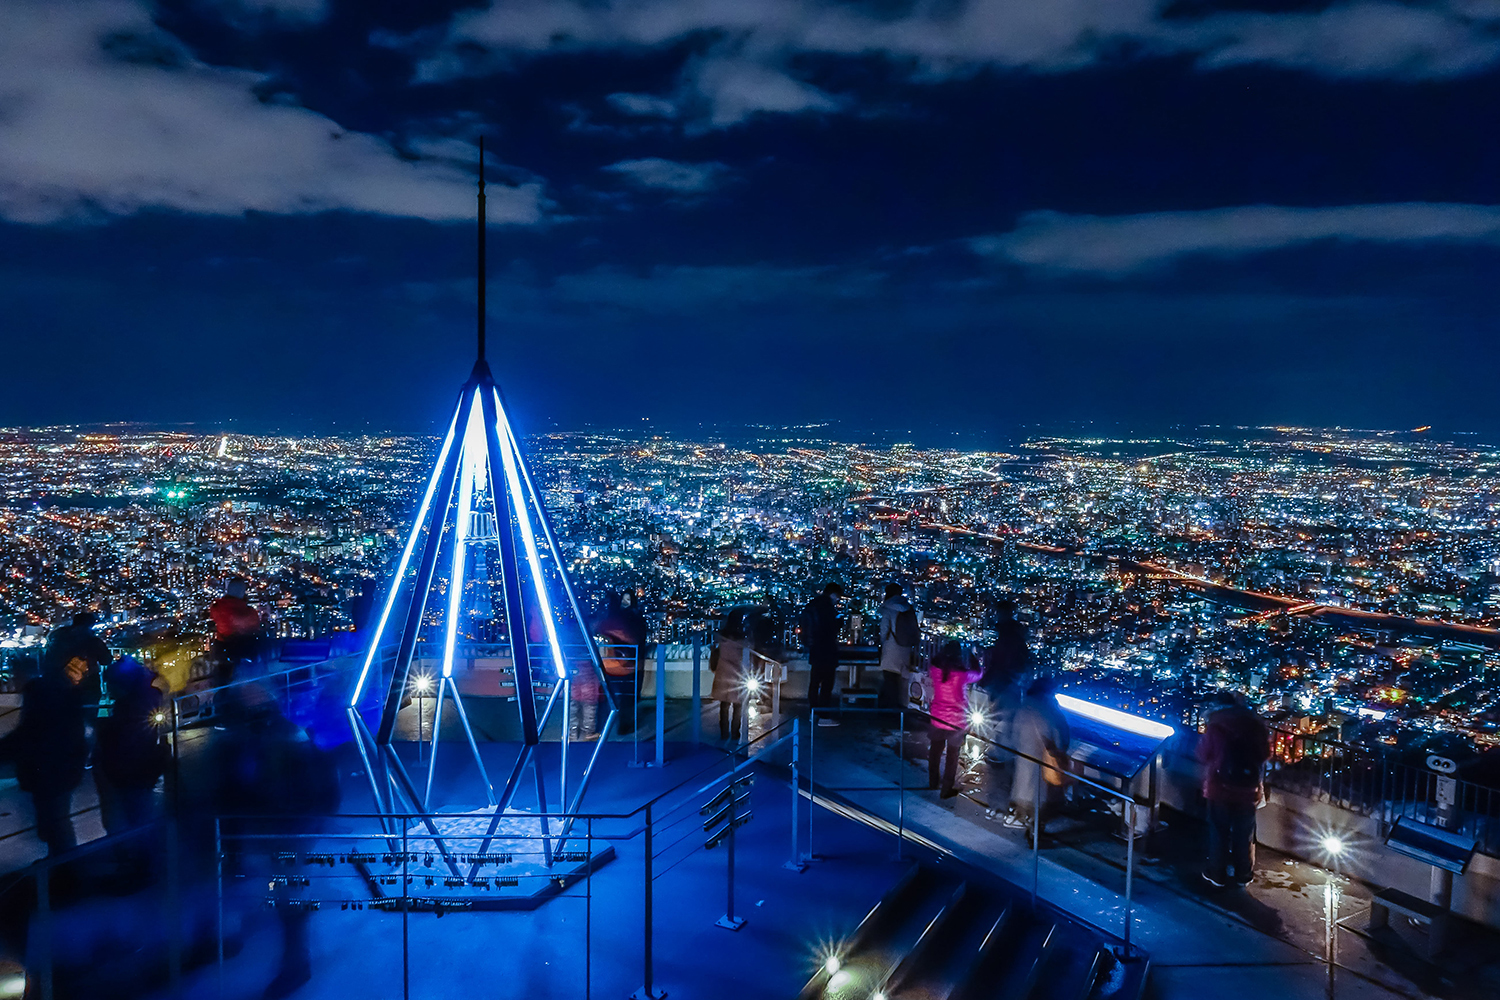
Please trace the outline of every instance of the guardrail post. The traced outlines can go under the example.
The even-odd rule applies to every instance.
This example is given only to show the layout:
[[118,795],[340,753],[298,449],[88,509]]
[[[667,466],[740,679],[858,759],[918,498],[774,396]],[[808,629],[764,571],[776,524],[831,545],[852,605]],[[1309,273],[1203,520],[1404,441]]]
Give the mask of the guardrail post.
[[215,816],[214,826],[216,873],[216,895],[217,967],[218,994],[221,999],[224,995],[225,980],[224,963],[225,958],[224,937],[224,853],[222,831],[222,820]]
[[665,737],[666,659],[666,644],[658,643],[656,650],[656,735],[655,766],[662,767],[665,762]]
[[754,677],[753,667],[754,661],[751,647],[747,645],[742,650],[740,677],[743,691],[742,698],[742,712],[743,734],[737,745],[742,741],[744,745],[748,745],[751,739],[751,725],[750,708],[753,699],[758,701],[758,691],[752,692],[752,687],[758,687]]
[[808,769],[809,803],[807,827],[808,833],[807,841],[808,845],[806,857],[809,862],[815,859],[813,835],[813,825],[816,808],[815,791],[816,787],[815,778],[815,746],[817,726],[817,707],[812,707],[809,712],[809,748]]
[[901,861],[903,857],[904,835],[905,775],[905,709],[899,711],[898,762],[899,786],[900,790],[898,804],[898,824],[896,860]]
[[181,997],[182,947],[182,922],[180,888],[180,839],[176,819],[174,815],[167,819],[167,918],[172,922],[168,939],[168,974],[171,991],[174,997]]
[[644,985],[632,995],[633,1000],[658,1000],[666,994],[656,990],[653,981],[653,894],[654,890],[653,857],[654,853],[652,803],[646,804],[644,842],[644,865],[643,969]]
[[1132,799],[1129,804],[1129,827],[1127,831],[1127,859],[1125,893],[1124,928],[1123,940],[1126,958],[1131,954],[1131,933],[1133,921],[1133,883],[1135,835],[1137,815],[1137,805]]
[[691,737],[694,745],[702,745],[701,662],[702,643],[699,636],[693,635],[693,643],[692,662],[693,666],[691,694],[691,711],[690,715]]
[[804,871],[806,867],[799,854],[798,829],[798,820],[800,800],[800,777],[799,773],[800,755],[800,719],[793,718],[792,722],[791,745],[792,749],[791,766],[791,856],[783,867],[798,872]]
[[53,974],[51,948],[52,920],[50,905],[50,879],[51,865],[44,861],[37,869],[36,884],[38,914],[36,928],[38,965],[37,974],[37,995],[40,1000],[53,1000]]
[[735,932],[745,925],[745,919],[735,915],[734,895],[736,830],[739,820],[735,781],[731,771],[728,793],[727,813],[728,817],[726,896],[726,914],[715,923],[719,926]]
[[1032,901],[1034,908],[1037,902],[1039,877],[1039,849],[1041,826],[1041,807],[1042,797],[1041,793],[1042,785],[1046,778],[1043,768],[1047,765],[1038,762],[1034,790],[1032,844],[1033,850],[1033,866]]

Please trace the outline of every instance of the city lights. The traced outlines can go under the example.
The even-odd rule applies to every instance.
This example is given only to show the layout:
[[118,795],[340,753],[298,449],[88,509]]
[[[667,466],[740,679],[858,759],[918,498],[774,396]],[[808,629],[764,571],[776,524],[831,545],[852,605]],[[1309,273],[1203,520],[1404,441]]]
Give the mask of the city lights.
[[[512,523],[524,594],[550,674],[563,673],[562,638],[546,623],[557,614],[592,619],[604,591],[639,590],[653,638],[676,643],[704,633],[719,609],[765,605],[785,630],[808,595],[808,580],[837,576],[863,622],[860,643],[874,643],[880,589],[901,581],[922,614],[924,639],[990,642],[989,600],[1015,601],[1037,663],[1058,676],[1063,705],[1152,738],[1194,716],[1206,691],[1241,691],[1270,718],[1296,716],[1307,734],[1368,728],[1384,746],[1410,727],[1478,733],[1500,700],[1492,684],[1470,699],[1444,699],[1458,681],[1500,671],[1500,554],[1482,498],[1493,493],[1500,454],[1436,440],[1290,428],[1249,433],[1241,440],[1187,436],[1130,442],[1099,438],[1035,438],[1002,453],[843,445],[786,432],[738,445],[562,432],[527,440],[525,456],[497,395],[489,429],[484,406],[438,439],[297,437],[149,432],[85,436],[64,427],[0,446],[0,466],[16,472],[0,491],[0,658],[26,657],[71,606],[108,604],[100,632],[124,649],[165,628],[192,644],[210,639],[203,611],[231,578],[244,579],[272,637],[395,634],[437,498],[436,465],[465,450],[449,502],[475,517],[448,520],[431,616],[435,674],[456,670],[460,644],[507,639],[497,593],[492,612],[475,555],[456,561],[452,537],[492,531],[475,504],[488,501],[487,436],[495,431],[497,481],[519,518]],[[366,705],[378,654],[361,640],[350,705]],[[155,659],[183,684],[191,657]],[[49,505],[46,497],[100,496],[98,505]],[[578,585],[584,607],[559,582],[567,572]],[[981,734],[993,722],[969,712],[968,725]],[[443,616],[458,600],[461,610],[451,634]],[[1113,524],[1148,526],[1121,537]],[[1209,579],[1225,588],[1202,600]],[[1210,497],[1236,496],[1233,511]]]

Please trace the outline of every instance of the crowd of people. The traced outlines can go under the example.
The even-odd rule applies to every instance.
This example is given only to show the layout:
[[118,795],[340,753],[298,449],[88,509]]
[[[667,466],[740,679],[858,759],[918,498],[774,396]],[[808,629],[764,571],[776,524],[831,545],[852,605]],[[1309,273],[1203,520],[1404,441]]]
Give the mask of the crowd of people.
[[[115,657],[95,632],[95,617],[84,611],[51,633],[37,675],[24,689],[17,725],[0,740],[0,764],[10,764],[35,813],[35,834],[51,856],[76,848],[73,806],[90,767],[105,833],[121,835],[154,823],[169,784],[185,852],[204,873],[217,864],[214,827],[229,834],[254,828],[225,816],[274,816],[282,832],[315,833],[317,821],[294,819],[337,812],[340,786],[331,756],[318,749],[255,679],[261,654],[259,617],[240,584],[232,583],[210,610],[216,733],[191,767],[176,767],[164,734],[172,728],[165,683],[132,655]],[[989,627],[995,640],[981,649],[953,641],[924,644],[922,622],[900,583],[884,588],[879,615],[876,702],[887,709],[920,708],[927,718],[928,786],[944,800],[959,795],[963,751],[972,733],[1006,752],[991,773],[1008,777],[1008,789],[991,788],[991,817],[1034,838],[1062,804],[1075,775],[1068,721],[1055,698],[1055,679],[1038,670],[1013,603],[999,603]],[[1208,718],[1200,746],[1209,840],[1204,878],[1217,887],[1248,884],[1252,878],[1255,816],[1271,742],[1265,725],[1243,702],[1227,696]],[[613,701],[620,736],[632,733],[649,632],[636,592],[610,593],[591,629],[601,644],[602,686],[585,672],[573,681],[575,738],[600,738],[600,706]],[[748,654],[776,649],[781,630],[766,609],[743,606],[723,615],[708,659],[721,739],[739,744],[745,729]],[[800,610],[796,627],[809,664],[808,704],[815,709],[833,709],[846,623],[840,612],[844,588],[829,582]],[[306,908],[275,907],[283,944],[281,964],[266,996],[287,996],[310,978]],[[837,726],[837,712],[821,711],[818,725]],[[152,859],[136,856],[133,863],[149,869]]]
[[[1033,839],[1061,808],[1079,769],[1069,754],[1072,741],[1067,718],[1056,700],[1057,678],[1038,670],[1014,602],[999,601],[989,628],[995,639],[980,650],[950,639],[923,655],[922,622],[900,583],[886,584],[879,610],[876,704],[885,709],[922,708],[927,718],[929,788],[945,799],[957,796],[960,759],[970,733],[981,735],[994,748],[987,753],[994,773],[1009,778],[1008,790],[991,788],[989,816]],[[1198,745],[1209,840],[1204,878],[1215,887],[1244,886],[1252,880],[1255,814],[1263,799],[1262,775],[1272,747],[1264,721],[1237,695],[1224,694],[1213,707]],[[719,703],[720,739],[739,742],[746,689],[741,665],[746,648],[766,649],[772,642],[776,627],[759,609],[739,608],[724,616],[709,662],[714,675],[710,697]],[[828,583],[799,613],[796,628],[809,665],[808,702],[812,709],[833,708],[844,623],[838,606],[845,593],[839,583]],[[838,726],[836,712],[818,713],[818,726]]]
[[[105,886],[140,887],[163,879],[164,835],[145,829],[166,815],[166,799],[171,796],[180,850],[174,861],[182,878],[207,885],[220,862],[215,833],[253,832],[257,820],[234,817],[272,817],[283,831],[310,832],[306,818],[338,811],[339,779],[332,757],[318,748],[256,679],[263,650],[259,613],[247,601],[242,583],[234,582],[208,612],[216,628],[210,647],[215,727],[203,753],[175,768],[168,738],[172,709],[165,681],[133,655],[115,656],[95,631],[96,615],[82,611],[49,635],[34,677],[23,687],[17,724],[0,740],[0,765],[13,766],[18,786],[29,796],[35,819],[34,833],[57,868],[54,891],[88,894]],[[306,908],[280,905],[274,909],[283,944],[280,964],[265,996],[288,996],[311,977]],[[72,859],[78,840],[75,809],[88,773],[97,794],[99,819],[110,842],[108,849]]]

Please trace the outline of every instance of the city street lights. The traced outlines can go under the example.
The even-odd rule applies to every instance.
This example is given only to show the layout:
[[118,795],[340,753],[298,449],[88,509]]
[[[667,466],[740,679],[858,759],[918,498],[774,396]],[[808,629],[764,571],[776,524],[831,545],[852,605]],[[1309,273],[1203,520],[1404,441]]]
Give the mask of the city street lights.
[[1326,990],[1326,1000],[1334,1000],[1337,956],[1337,927],[1341,876],[1337,870],[1340,860],[1346,856],[1350,845],[1344,837],[1330,833],[1319,837],[1318,845],[1326,860],[1324,869],[1328,876],[1325,888],[1324,910],[1325,914],[1325,962],[1327,971]]

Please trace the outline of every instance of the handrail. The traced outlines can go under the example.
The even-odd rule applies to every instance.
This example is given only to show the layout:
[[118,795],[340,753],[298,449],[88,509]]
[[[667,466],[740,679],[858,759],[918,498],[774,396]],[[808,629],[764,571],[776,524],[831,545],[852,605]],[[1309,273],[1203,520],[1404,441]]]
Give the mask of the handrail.
[[[983,743],[1053,771],[1068,775],[1072,780],[1121,800],[1121,820],[1127,824],[1123,932],[1119,937],[1128,956],[1132,951],[1132,933],[1134,917],[1133,888],[1137,811],[1141,806],[1132,793],[1112,788],[1092,781],[1074,771],[1057,766],[969,730],[967,734]],[[899,714],[902,734],[901,759],[901,781],[899,788],[879,789],[843,789],[848,790],[899,791],[897,837],[899,842],[914,836],[905,830],[905,761],[904,739],[907,712],[931,721],[930,713],[914,708],[853,708],[831,706],[827,708],[815,708],[811,711],[809,767],[809,793],[815,795],[817,786],[815,778],[816,718],[819,712],[834,714]],[[1033,863],[1032,896],[1034,903],[1039,897],[1041,787],[1043,782],[1039,779],[1036,783],[1031,832]],[[809,820],[808,847],[811,856],[812,846],[811,824]],[[1102,933],[1113,934],[1102,927],[1097,927]],[[948,853],[941,845],[930,844]],[[833,793],[842,789],[829,788]]]

